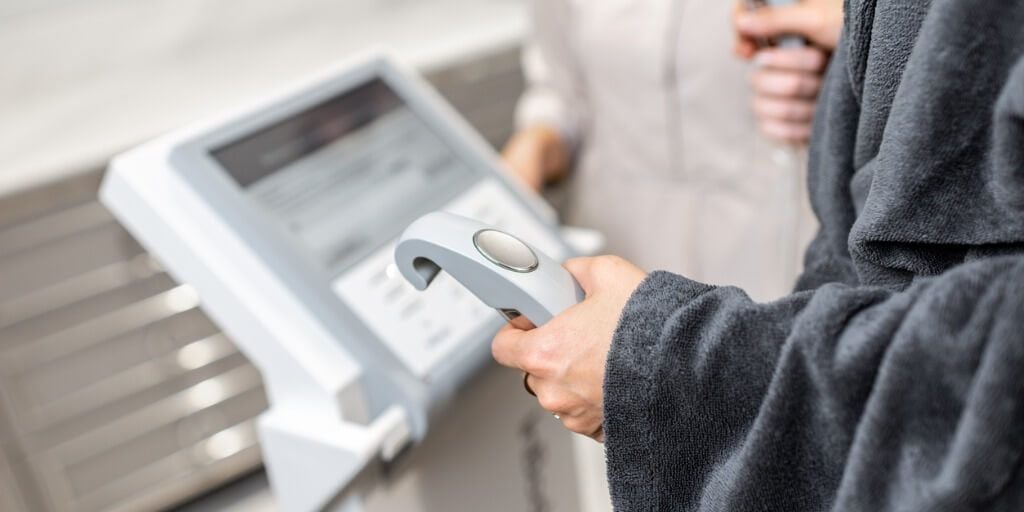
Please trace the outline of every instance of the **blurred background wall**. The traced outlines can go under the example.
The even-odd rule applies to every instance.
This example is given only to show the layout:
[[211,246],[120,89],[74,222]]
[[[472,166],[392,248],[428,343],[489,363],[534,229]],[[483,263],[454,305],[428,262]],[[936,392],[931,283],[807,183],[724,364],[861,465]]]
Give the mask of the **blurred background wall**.
[[0,511],[152,510],[182,503],[260,469],[252,419],[266,406],[258,374],[198,308],[198,299],[189,287],[173,282],[96,201],[95,195],[106,161],[115,153],[158,134],[254,98],[374,44],[385,46],[426,73],[430,81],[495,145],[502,143],[511,131],[513,105],[522,87],[517,50],[527,24],[520,0],[85,0],[6,0],[0,4]]

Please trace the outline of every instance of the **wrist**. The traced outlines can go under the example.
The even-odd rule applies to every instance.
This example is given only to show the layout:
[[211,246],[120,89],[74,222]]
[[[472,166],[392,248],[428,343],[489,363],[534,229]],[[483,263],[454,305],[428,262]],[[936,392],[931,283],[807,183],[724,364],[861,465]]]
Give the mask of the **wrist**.
[[559,134],[555,129],[545,125],[534,125],[516,132],[506,145],[502,153],[504,161],[525,184],[536,191],[542,188],[546,183],[559,179],[568,169],[568,152]]
[[538,159],[541,180],[545,183],[557,180],[567,172],[569,165],[569,153],[566,146],[557,130],[549,125],[539,124],[526,128],[523,132],[526,142],[532,146],[532,151]]

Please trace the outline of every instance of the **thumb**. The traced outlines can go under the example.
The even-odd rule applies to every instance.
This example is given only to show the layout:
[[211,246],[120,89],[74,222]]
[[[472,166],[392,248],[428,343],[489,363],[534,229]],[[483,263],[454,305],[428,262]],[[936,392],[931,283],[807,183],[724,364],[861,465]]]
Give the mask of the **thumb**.
[[789,5],[772,7],[762,7],[754,10],[737,13],[735,20],[736,30],[745,36],[755,38],[769,38],[787,35],[798,35],[813,39],[820,28],[820,21],[813,8],[805,4],[797,3]]
[[580,257],[567,260],[563,265],[575,279],[588,297],[596,291],[598,284],[593,271],[594,262],[599,258],[596,257]]

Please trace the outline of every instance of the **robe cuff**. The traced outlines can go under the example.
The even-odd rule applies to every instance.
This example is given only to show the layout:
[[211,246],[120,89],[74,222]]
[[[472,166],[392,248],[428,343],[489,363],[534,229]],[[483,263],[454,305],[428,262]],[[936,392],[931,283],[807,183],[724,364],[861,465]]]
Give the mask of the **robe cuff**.
[[649,488],[656,485],[655,468],[649,467],[648,461],[659,460],[653,452],[659,445],[657,429],[659,422],[658,397],[663,393],[659,389],[661,370],[665,367],[663,353],[666,347],[659,343],[665,324],[687,303],[715,288],[671,273],[659,271],[650,274],[634,292],[624,308],[614,335],[607,362],[604,385],[604,432],[608,456],[607,469],[609,475],[615,475],[616,484],[612,490],[614,503],[637,503],[637,497],[659,495]]

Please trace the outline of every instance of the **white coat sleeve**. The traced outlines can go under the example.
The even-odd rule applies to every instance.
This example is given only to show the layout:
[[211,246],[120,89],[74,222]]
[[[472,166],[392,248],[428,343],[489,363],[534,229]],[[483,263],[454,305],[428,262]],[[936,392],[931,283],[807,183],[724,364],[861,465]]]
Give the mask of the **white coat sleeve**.
[[584,94],[579,72],[579,63],[573,51],[571,39],[573,20],[570,6],[564,0],[531,0],[529,4],[533,31],[523,48],[522,63],[526,81],[526,88],[518,103],[516,113],[516,124],[519,129],[541,124],[549,126],[557,131],[570,148],[576,148],[580,139],[583,121],[586,117]]

